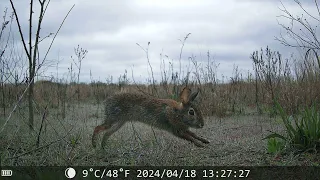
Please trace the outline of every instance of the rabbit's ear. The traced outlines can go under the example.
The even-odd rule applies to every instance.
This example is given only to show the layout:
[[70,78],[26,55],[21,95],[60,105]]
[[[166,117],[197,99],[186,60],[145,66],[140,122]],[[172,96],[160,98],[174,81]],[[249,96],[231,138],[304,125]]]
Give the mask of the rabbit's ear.
[[180,95],[180,99],[183,104],[187,104],[189,101],[189,99],[191,91],[189,88],[185,87],[181,92]]
[[199,88],[197,92],[193,92],[190,96],[189,99],[189,101],[194,101],[194,100],[197,96],[199,93]]

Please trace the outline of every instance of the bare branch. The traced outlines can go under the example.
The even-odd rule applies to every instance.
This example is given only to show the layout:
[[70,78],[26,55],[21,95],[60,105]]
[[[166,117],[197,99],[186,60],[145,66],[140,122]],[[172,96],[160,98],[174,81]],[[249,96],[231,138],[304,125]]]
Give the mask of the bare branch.
[[[36,64],[33,64],[31,57],[32,57],[32,22],[33,6],[33,0],[30,0],[30,7],[29,22],[29,55],[28,59],[29,61],[29,65],[31,71],[31,68],[32,65],[34,65]],[[30,75],[31,74],[34,74],[32,73],[31,72],[30,70]]]
[[320,13],[319,8],[317,1],[318,0],[315,0],[316,7],[318,12],[319,17],[320,17]]
[[57,31],[54,36],[52,41],[51,42],[49,47],[44,57],[43,62],[45,60],[49,52],[56,37],[63,25],[66,19],[69,15],[73,8],[74,8],[75,4],[70,8],[70,9],[64,18]]
[[[305,7],[304,9],[302,5],[298,0],[294,0],[300,7],[305,13],[315,20],[319,22],[320,22],[320,20],[315,17],[309,13],[307,13],[309,12],[305,10]],[[317,7],[317,3],[316,0],[315,1]]]
[[[281,1],[282,7],[283,8],[278,8],[284,13],[281,15],[277,17],[279,17],[284,18],[290,20],[291,27],[288,27],[283,24],[278,22],[278,23],[282,28],[286,30],[288,37],[284,37],[280,32],[280,37],[276,37],[275,39],[279,41],[282,44],[286,46],[293,47],[297,47],[311,49],[320,49],[320,43],[317,36],[316,29],[312,27],[311,23],[302,15],[297,17],[294,17],[285,7]],[[320,22],[319,18],[317,18],[309,13],[307,11],[301,4],[298,0],[294,0],[299,6],[308,16],[317,21]],[[296,44],[293,44],[287,40],[290,38],[295,41]],[[303,26],[298,29],[296,29],[296,25],[301,26]],[[316,4],[318,10],[318,6],[316,2]]]
[[13,0],[10,0],[10,3],[16,18],[17,25],[19,30],[19,35],[20,33],[21,39],[24,47],[25,53],[26,51],[27,56],[31,58],[31,57],[27,49],[27,48],[23,35],[19,20],[15,7],[12,1]]

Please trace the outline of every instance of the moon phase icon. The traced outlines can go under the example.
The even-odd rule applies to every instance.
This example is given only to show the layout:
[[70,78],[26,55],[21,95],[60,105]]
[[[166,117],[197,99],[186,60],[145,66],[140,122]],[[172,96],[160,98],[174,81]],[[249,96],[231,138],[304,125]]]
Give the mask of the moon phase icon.
[[76,173],[75,169],[74,169],[71,167],[70,167],[66,169],[65,172],[65,176],[70,179],[75,177]]

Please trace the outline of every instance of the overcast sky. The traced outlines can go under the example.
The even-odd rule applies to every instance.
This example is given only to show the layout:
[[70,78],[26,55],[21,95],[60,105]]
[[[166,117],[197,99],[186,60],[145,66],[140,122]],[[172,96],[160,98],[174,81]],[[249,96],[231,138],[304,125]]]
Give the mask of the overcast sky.
[[[219,66],[217,70],[218,78],[232,76],[234,66],[238,66],[240,71],[245,74],[253,69],[250,54],[254,51],[267,46],[274,50],[278,50],[286,57],[296,50],[286,48],[275,40],[275,36],[279,36],[281,29],[277,21],[289,23],[278,17],[282,12],[278,9],[283,7],[279,0],[188,0],[62,0],[51,0],[43,22],[41,37],[44,37],[50,33],[55,33],[63,19],[71,7],[75,5],[56,38],[47,58],[47,63],[42,72],[42,76],[51,76],[68,79],[68,68],[72,62],[70,57],[74,55],[74,49],[77,45],[89,51],[82,63],[80,82],[90,82],[90,69],[92,73],[92,79],[105,82],[106,78],[113,76],[114,82],[127,69],[130,80],[132,71],[136,81],[145,81],[150,75],[150,70],[145,52],[136,43],[140,44],[143,48],[147,48],[149,41],[149,57],[156,79],[160,79],[160,71],[161,53],[168,70],[169,61],[174,63],[174,68],[178,71],[180,50],[182,45],[178,39],[183,39],[187,34],[191,33],[185,44],[182,55],[183,71],[194,71],[194,67],[190,64],[189,57],[193,55],[198,64],[207,64],[206,53],[210,52],[212,58]],[[18,12],[24,35],[27,36],[29,0],[13,0]],[[283,4],[294,14],[300,9],[293,0],[284,0]],[[40,59],[44,57],[45,52],[53,37],[51,36],[40,44]],[[0,0],[1,17],[6,6],[11,11],[9,0]],[[316,10],[312,1],[301,1],[310,12]],[[13,28],[15,42],[19,45],[20,41],[15,24]],[[17,52],[23,53],[22,47],[16,44]],[[39,10],[35,10],[34,19],[35,23]],[[38,5],[38,0],[34,1]]]

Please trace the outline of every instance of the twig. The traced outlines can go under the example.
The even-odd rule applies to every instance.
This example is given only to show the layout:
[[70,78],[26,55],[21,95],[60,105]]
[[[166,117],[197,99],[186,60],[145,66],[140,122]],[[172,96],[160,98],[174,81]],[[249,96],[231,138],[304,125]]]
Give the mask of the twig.
[[75,4],[70,8],[70,9],[67,14],[64,18],[57,31],[54,36],[52,41],[51,42],[49,47],[44,57],[44,58],[43,62],[45,60],[50,50],[57,35],[62,27],[62,26],[64,23],[66,19],[69,15],[73,8],[74,8]]
[[66,135],[60,138],[45,145],[34,149],[18,155],[13,157],[7,158],[6,160],[17,158],[33,152],[35,152],[39,150],[49,146],[64,139],[66,137],[67,137],[72,130],[74,128],[71,128],[67,133]]
[[13,4],[12,0],[10,0],[11,6],[14,12],[16,19],[19,31],[19,33],[21,37],[23,43],[24,49],[27,55],[27,56],[31,58],[31,57],[27,49],[25,41],[23,35],[19,20],[15,7]]
[[46,118],[48,105],[46,105],[45,109],[44,107],[44,112],[42,118],[41,124],[37,139],[36,146],[39,147],[40,141],[40,136],[43,128],[43,124]]

